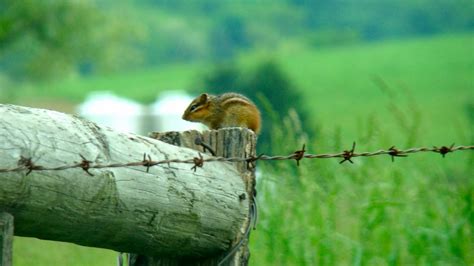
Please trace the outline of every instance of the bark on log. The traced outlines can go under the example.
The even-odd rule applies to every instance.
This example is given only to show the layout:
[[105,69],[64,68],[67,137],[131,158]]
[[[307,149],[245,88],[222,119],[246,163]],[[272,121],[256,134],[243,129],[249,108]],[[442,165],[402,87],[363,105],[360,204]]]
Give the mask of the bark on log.
[[[185,147],[222,157],[228,157],[247,158],[251,156],[255,156],[256,149],[256,139],[255,135],[251,130],[236,128],[225,128],[227,129],[205,131],[201,133],[195,130],[180,132],[154,132],[150,134],[150,137],[181,147]],[[247,217],[246,222],[240,227],[240,232],[227,251],[219,255],[198,260],[189,260],[177,258],[173,258],[146,256],[139,254],[131,254],[130,266],[160,266],[165,265],[169,266],[186,265],[206,266],[219,265],[247,265],[250,254],[248,247],[248,235],[254,221],[256,213],[251,212]],[[246,186],[247,194],[241,195],[249,198],[248,204],[253,204],[255,191],[255,176],[254,165],[244,162],[234,163],[244,179]]]
[[12,258],[13,238],[13,217],[8,213],[4,212],[0,212],[0,266],[12,266]]
[[[235,166],[229,163],[212,162],[193,172],[190,164],[173,163],[151,167],[148,174],[145,167],[136,167],[89,169],[93,177],[80,168],[57,171],[33,171],[27,175],[27,171],[0,173],[0,211],[10,212],[15,217],[15,235],[76,243],[82,245],[112,249],[117,251],[167,257],[207,257],[222,253],[230,247],[246,220],[249,212],[249,195],[243,200],[239,196],[247,193],[245,183]],[[17,167],[21,158],[31,158],[33,165],[48,167],[67,165],[81,162],[81,155],[93,164],[123,163],[142,160],[144,153],[149,154],[154,161],[175,158],[189,159],[198,156],[196,151],[167,144],[160,141],[132,134],[120,133],[76,117],[52,111],[9,105],[0,105],[0,169]]]

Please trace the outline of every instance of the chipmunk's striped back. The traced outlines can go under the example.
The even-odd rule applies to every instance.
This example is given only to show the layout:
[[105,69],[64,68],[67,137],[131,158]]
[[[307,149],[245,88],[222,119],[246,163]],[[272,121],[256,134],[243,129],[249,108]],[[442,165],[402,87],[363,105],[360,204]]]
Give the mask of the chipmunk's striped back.
[[233,93],[227,93],[216,96],[204,93],[194,99],[183,114],[183,119],[190,121],[205,123],[210,129],[217,129],[225,127],[243,127],[251,129],[257,134],[260,130],[261,120],[259,111],[255,104],[249,99],[241,94]]

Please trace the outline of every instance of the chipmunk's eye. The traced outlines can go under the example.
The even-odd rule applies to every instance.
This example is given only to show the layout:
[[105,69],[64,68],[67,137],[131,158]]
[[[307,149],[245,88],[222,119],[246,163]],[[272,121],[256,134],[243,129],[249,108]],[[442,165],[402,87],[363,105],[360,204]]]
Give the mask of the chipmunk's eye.
[[194,111],[198,106],[199,105],[195,104],[190,107],[190,111]]

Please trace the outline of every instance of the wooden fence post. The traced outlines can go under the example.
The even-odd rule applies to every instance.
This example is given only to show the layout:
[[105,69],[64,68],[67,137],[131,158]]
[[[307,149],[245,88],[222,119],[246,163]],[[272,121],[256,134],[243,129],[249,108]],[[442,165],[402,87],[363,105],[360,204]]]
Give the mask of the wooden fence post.
[[[237,157],[241,158],[255,156],[256,138],[254,133],[250,130],[237,128],[226,128],[226,129],[206,131],[202,133],[195,130],[180,132],[167,132],[163,133],[157,132],[151,133],[149,137],[177,146],[190,148],[198,151],[202,153],[212,154],[223,157]],[[255,207],[254,203],[255,189],[255,170],[252,163],[243,162],[233,163],[240,173],[246,185],[247,194],[249,198],[249,206],[249,214],[240,229],[238,236],[229,247],[228,251],[215,257],[209,258],[188,260],[181,258],[161,258],[132,254],[130,262],[130,266],[147,266],[170,265],[197,265],[201,266],[220,265],[247,265],[250,254],[248,247],[248,233],[251,229],[254,216]],[[232,255],[230,251],[237,248]],[[204,163],[203,168],[207,164],[212,162]],[[241,196],[246,198],[246,195]]]
[[8,213],[4,212],[0,212],[0,266],[12,266],[12,259],[13,237],[13,216]]
[[[75,243],[81,245],[105,248],[127,253],[137,253],[153,257],[191,260],[218,256],[233,247],[236,241],[244,238],[238,235],[246,226],[253,197],[247,181],[252,179],[238,171],[247,167],[245,162],[237,168],[230,162],[204,162],[204,166],[193,171],[189,162],[199,155],[196,150],[171,145],[158,140],[128,133],[121,133],[74,116],[47,110],[0,104],[0,199],[0,210],[12,214],[15,220],[15,235]],[[202,139],[225,156],[249,156],[253,150],[246,138],[254,140],[254,134],[246,130],[217,131],[212,137]],[[204,160],[213,159],[209,154],[201,154]]]

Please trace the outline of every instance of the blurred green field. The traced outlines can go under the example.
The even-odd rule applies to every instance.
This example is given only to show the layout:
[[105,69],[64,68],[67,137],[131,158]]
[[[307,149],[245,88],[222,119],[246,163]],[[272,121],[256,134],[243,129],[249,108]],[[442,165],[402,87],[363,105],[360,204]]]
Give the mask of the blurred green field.
[[94,265],[115,265],[117,258],[117,253],[113,251],[109,250],[85,247],[69,243],[65,243],[22,237],[15,237],[14,242],[13,264],[16,265]]
[[[474,72],[474,34],[459,34],[413,39],[388,41],[332,48],[314,49],[305,44],[304,40],[292,40],[273,51],[253,52],[241,55],[236,63],[249,70],[263,60],[271,58],[281,65],[290,78],[301,91],[318,127],[344,126],[344,133],[349,142],[356,139],[362,133],[357,130],[361,118],[372,116],[374,120],[382,120],[395,111],[389,105],[411,105],[419,113],[418,122],[426,127],[420,145],[433,144],[434,141],[465,143],[467,131],[465,115],[458,115],[464,113],[467,105],[474,102],[473,78]],[[76,104],[83,100],[88,92],[100,90],[111,90],[120,95],[148,103],[154,101],[159,93],[166,90],[190,90],[202,86],[201,78],[209,71],[210,65],[202,63],[172,65],[162,68],[84,78],[70,78],[44,84],[26,85],[15,90],[14,103],[32,105],[45,101],[47,106],[55,99]],[[374,78],[381,78],[390,88],[391,92],[384,91],[374,82]],[[399,125],[381,123],[381,128],[391,131],[400,130]],[[431,129],[435,123],[451,125]],[[394,142],[402,141],[395,136]]]
[[[362,138],[361,119],[371,117],[375,121],[379,121],[380,130],[393,131],[403,130],[400,120],[390,122],[385,119],[394,115],[392,104],[402,108],[410,106],[419,117],[415,118],[404,115],[407,124],[414,123],[409,119],[418,119],[424,136],[416,141],[418,145],[428,145],[437,142],[467,142],[465,136],[470,129],[466,127],[467,123],[465,114],[467,105],[474,103],[474,35],[445,35],[423,39],[401,40],[321,50],[311,50],[306,47],[291,46],[280,53],[277,60],[284,68],[303,94],[309,109],[313,111],[314,122],[320,127],[331,128],[341,125],[345,139],[349,142]],[[375,77],[381,79],[388,85],[390,91],[382,90],[374,81]],[[394,144],[403,141],[394,134],[393,139]],[[450,125],[436,127],[434,125]]]
[[[418,154],[405,158],[397,158],[395,163],[391,163],[390,158],[355,158],[356,164],[339,165],[337,160],[304,161],[302,167],[296,169],[294,162],[260,163],[263,175],[259,180],[260,221],[251,238],[251,265],[472,265],[474,261],[474,155],[471,151],[448,154],[444,160],[439,154]],[[292,133],[297,126],[289,119],[274,123],[274,141],[281,153],[290,153],[306,141],[309,152],[334,152],[349,148],[352,141],[358,142],[357,150],[373,150],[394,145],[398,147],[462,144],[474,144],[474,34],[459,34],[417,39],[389,41],[318,50],[298,42],[290,42],[272,52],[254,52],[240,56],[238,63],[249,69],[262,59],[272,58],[280,64],[301,91],[319,129],[318,137],[313,140],[296,139]],[[77,103],[90,91],[109,89],[123,95],[145,102],[151,102],[160,91],[171,89],[189,90],[199,85],[199,76],[205,74],[209,66],[204,64],[190,64],[158,69],[83,79],[73,79],[37,86],[29,85],[19,90],[14,102],[20,104],[56,99]],[[114,252],[91,249],[90,255],[84,248],[73,245],[38,241],[25,238],[15,238],[14,265],[66,265],[111,265],[115,263]],[[383,80],[388,88],[383,89],[373,79]]]

